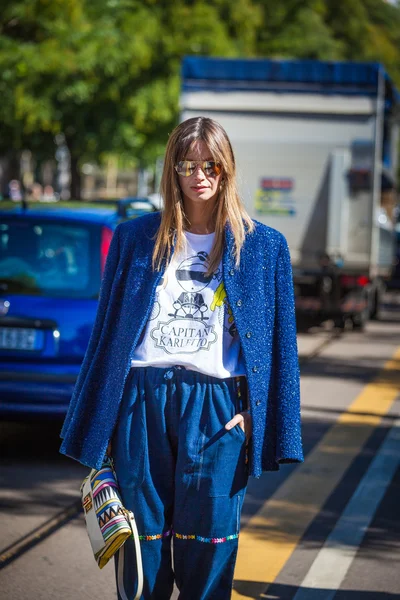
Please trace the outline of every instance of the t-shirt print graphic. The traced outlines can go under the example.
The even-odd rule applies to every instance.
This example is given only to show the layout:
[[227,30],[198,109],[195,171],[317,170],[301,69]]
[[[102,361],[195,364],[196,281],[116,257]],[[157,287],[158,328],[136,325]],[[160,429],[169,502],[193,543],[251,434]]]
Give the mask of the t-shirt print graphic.
[[168,307],[168,316],[172,318],[168,321],[156,320],[155,327],[149,332],[155,343],[155,347],[162,349],[169,354],[192,354],[202,350],[208,351],[211,345],[217,342],[218,336],[214,324],[210,323],[213,311],[223,311],[222,303],[214,302],[214,297],[222,279],[222,272],[220,268],[210,276],[206,274],[208,262],[208,254],[202,250],[181,261],[176,268],[175,273],[178,294],[173,298],[172,306]]

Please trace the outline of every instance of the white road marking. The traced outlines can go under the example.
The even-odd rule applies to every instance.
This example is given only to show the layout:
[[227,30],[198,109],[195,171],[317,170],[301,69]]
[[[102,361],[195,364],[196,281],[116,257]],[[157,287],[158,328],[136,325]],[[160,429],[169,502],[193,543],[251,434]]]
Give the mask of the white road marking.
[[400,463],[400,419],[397,418],[377,454],[346,507],[336,525],[318,554],[304,579],[293,600],[309,600],[311,587],[313,590],[313,600],[329,600],[333,599],[347,573],[370,523]]

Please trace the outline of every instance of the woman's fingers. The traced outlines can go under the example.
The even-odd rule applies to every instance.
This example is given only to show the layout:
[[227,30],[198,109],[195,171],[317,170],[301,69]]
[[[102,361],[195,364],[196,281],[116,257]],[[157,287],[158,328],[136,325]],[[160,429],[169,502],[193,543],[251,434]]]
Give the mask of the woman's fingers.
[[229,430],[238,425],[242,428],[246,436],[247,441],[249,441],[252,435],[252,419],[250,413],[247,411],[237,414],[225,425],[225,429]]
[[238,413],[225,425],[225,429],[229,430],[233,428],[234,426],[239,425],[240,425],[244,432],[245,430],[244,421],[244,417],[242,413]]

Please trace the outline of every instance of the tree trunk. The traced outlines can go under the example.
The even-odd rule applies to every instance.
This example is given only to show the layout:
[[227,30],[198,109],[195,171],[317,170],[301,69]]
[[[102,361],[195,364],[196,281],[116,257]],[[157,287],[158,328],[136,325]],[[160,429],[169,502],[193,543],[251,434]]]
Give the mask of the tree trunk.
[[78,160],[75,156],[71,155],[71,200],[81,200],[81,175],[78,164]]
[[11,152],[4,156],[0,160],[0,193],[5,196],[7,196],[9,191],[8,185],[10,180],[15,179],[19,180],[20,174],[19,155],[15,152]]

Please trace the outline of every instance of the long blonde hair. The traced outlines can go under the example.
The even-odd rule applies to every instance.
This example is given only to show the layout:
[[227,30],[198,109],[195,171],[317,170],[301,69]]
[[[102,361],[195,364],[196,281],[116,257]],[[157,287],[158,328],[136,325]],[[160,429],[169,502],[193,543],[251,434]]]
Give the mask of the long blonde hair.
[[159,270],[164,257],[169,263],[172,243],[175,235],[175,252],[181,251],[184,246],[184,228],[189,224],[185,214],[183,200],[179,181],[179,177],[174,168],[179,161],[184,160],[190,150],[196,142],[203,141],[207,146],[214,160],[222,165],[222,173],[217,202],[214,209],[215,229],[215,235],[214,244],[209,257],[207,274],[211,274],[217,269],[223,254],[225,225],[228,221],[234,237],[234,253],[236,267],[240,265],[240,252],[243,245],[246,233],[254,230],[254,224],[244,207],[240,199],[237,188],[235,159],[231,144],[225,131],[220,124],[210,118],[202,117],[194,117],[183,122],[172,131],[167,144],[160,189],[164,204],[161,216],[161,222],[157,233],[153,256],[153,269]]

